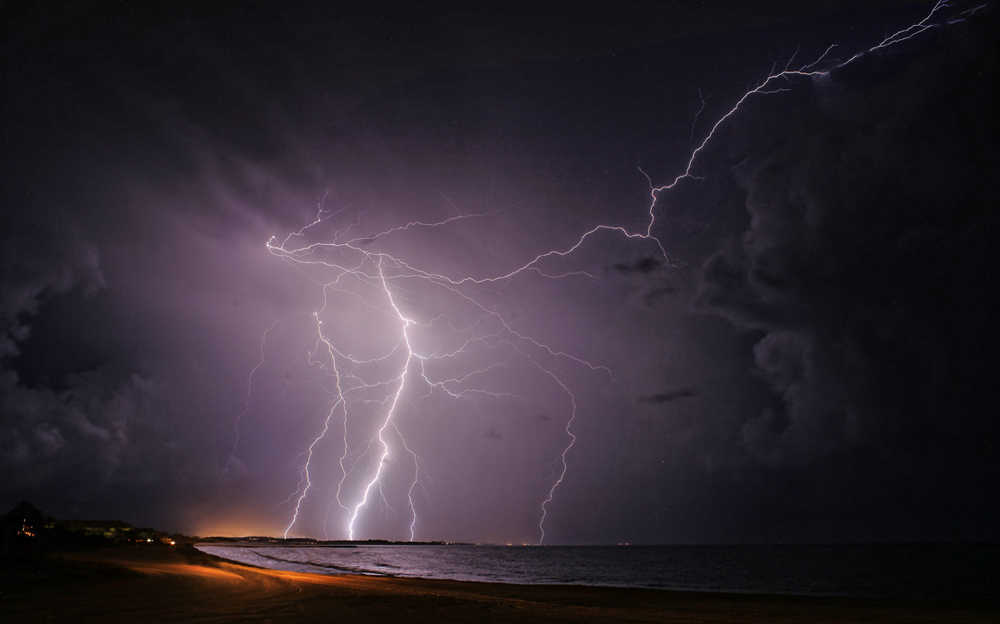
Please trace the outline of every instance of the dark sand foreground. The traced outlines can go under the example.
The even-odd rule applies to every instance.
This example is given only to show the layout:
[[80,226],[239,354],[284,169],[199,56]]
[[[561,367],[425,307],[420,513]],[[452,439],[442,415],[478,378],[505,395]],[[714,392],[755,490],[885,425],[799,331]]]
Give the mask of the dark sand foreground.
[[25,565],[0,575],[0,622],[205,622],[537,622],[839,622],[1000,622],[1000,609],[995,605],[970,605],[863,599],[740,595],[566,586],[527,586],[353,576],[327,576],[265,570],[226,562],[187,547],[179,548],[149,546],[116,548],[93,552],[67,554],[48,564]]

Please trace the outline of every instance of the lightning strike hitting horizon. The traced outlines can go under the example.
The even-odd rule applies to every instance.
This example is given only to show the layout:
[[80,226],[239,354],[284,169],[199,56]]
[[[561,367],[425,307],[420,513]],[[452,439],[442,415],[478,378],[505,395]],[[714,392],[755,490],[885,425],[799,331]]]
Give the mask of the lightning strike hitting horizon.
[[[667,250],[655,233],[666,195],[683,180],[704,178],[693,171],[721,126],[732,120],[749,98],[788,91],[800,80],[817,80],[869,54],[905,42],[929,30],[956,23],[987,5],[960,10],[945,0],[939,0],[922,20],[885,37],[881,42],[842,61],[831,57],[838,46],[830,45],[817,59],[794,68],[794,54],[781,70],[773,65],[769,74],[717,118],[688,156],[683,170],[665,184],[655,186],[647,173],[651,197],[643,230],[634,231],[615,223],[601,223],[584,231],[571,245],[534,252],[514,268],[487,275],[436,270],[407,255],[399,241],[413,232],[455,228],[479,220],[495,218],[498,213],[466,213],[438,220],[414,221],[361,235],[364,212],[345,224],[337,223],[345,208],[329,212],[321,199],[314,220],[295,232],[268,240],[267,250],[306,275],[322,292],[322,303],[312,314],[316,327],[307,356],[308,363],[322,372],[328,400],[317,433],[305,449],[298,488],[288,499],[294,510],[285,531],[286,538],[299,521],[302,506],[309,496],[328,496],[323,532],[339,515],[348,539],[357,539],[377,502],[380,511],[398,514],[391,501],[389,474],[408,483],[404,495],[410,540],[416,539],[420,526],[420,507],[430,505],[431,480],[416,444],[409,443],[415,424],[400,421],[403,409],[419,414],[421,404],[434,396],[463,404],[478,415],[487,431],[484,407],[495,401],[531,402],[516,391],[490,382],[498,373],[516,368],[533,370],[557,396],[562,396],[565,441],[549,464],[550,474],[537,477],[545,483],[538,513],[538,543],[544,543],[551,504],[568,474],[571,454],[578,440],[573,427],[579,412],[577,393],[565,374],[568,367],[613,384],[617,381],[609,368],[566,351],[516,326],[511,316],[502,312],[500,287],[530,274],[545,280],[600,280],[601,276],[584,268],[563,266],[597,235],[611,235],[651,250],[665,266],[670,266]],[[325,322],[351,306],[380,324],[370,345],[326,327]],[[317,487],[314,466],[320,446],[334,445],[340,450],[336,476],[323,475],[333,486]],[[251,372],[246,396],[249,410],[252,380],[264,361],[267,333],[261,339],[261,362]],[[237,418],[237,436],[229,463],[233,464],[240,443],[239,426],[246,411]],[[700,107],[692,124],[692,133],[706,102],[699,89]],[[395,339],[380,345],[389,331]]]

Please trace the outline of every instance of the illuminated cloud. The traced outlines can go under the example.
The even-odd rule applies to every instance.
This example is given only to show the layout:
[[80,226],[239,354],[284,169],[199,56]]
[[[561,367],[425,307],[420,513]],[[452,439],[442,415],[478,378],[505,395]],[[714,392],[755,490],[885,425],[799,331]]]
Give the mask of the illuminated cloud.
[[[880,43],[889,31],[926,19],[927,5],[823,14],[775,1],[740,10],[700,2],[699,13],[670,14],[667,4],[597,16],[586,6],[527,19],[491,4],[475,15],[425,9],[382,15],[375,4],[344,17],[321,3],[228,12],[204,8],[181,20],[171,8],[57,9],[46,22],[13,14],[4,99],[4,142],[0,447],[8,506],[26,497],[50,514],[122,519],[172,529],[225,526],[345,538],[352,513],[357,536],[538,542],[637,542],[995,538],[996,499],[983,491],[999,469],[984,441],[995,438],[995,293],[995,116],[994,9],[967,2],[937,8],[931,21]],[[62,37],[69,24],[100,25],[101,39]],[[763,19],[763,13],[803,18],[790,24]],[[665,26],[697,37],[671,40]]]

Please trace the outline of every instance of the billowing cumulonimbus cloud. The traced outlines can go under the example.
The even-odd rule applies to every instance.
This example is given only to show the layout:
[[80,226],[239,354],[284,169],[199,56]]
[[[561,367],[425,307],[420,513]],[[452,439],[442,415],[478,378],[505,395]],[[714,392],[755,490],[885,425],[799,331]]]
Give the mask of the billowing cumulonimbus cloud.
[[18,476],[17,482],[7,481],[5,492],[15,488],[31,489],[56,479],[78,483],[86,491],[102,488],[115,480],[128,479],[129,473],[148,460],[139,450],[155,425],[155,410],[162,393],[155,382],[134,374],[122,381],[102,370],[72,377],[66,390],[58,391],[46,387],[30,388],[21,383],[13,371],[7,370],[0,376],[1,404],[5,422],[0,423],[0,468],[5,474]]
[[4,295],[0,300],[0,358],[15,357],[19,352],[17,343],[27,338],[30,328],[28,318],[37,313],[40,304],[46,296],[63,294],[78,288],[91,295],[106,286],[100,267],[100,255],[97,246],[81,238],[79,232],[71,227],[57,229],[48,227],[44,224],[33,224],[31,228],[11,227],[10,232],[18,232],[18,236],[10,235],[3,238],[0,256],[0,290]]
[[[990,249],[995,230],[994,191],[984,184],[997,150],[964,120],[988,118],[987,103],[957,76],[976,66],[975,58],[958,58],[946,74],[927,79],[928,72],[942,71],[931,62],[913,64],[887,83],[841,99],[819,101],[820,106],[804,112],[786,142],[767,159],[749,181],[746,208],[749,219],[744,230],[727,238],[701,266],[696,303],[758,337],[752,353],[753,368],[776,400],[746,417],[739,433],[748,454],[771,465],[795,464],[874,443],[909,445],[934,419],[955,416],[946,406],[967,401],[958,396],[987,390],[969,386],[961,373],[987,356],[980,347],[962,348],[979,336],[995,334],[995,329],[978,313],[969,293],[985,291],[995,259]],[[961,117],[940,112],[968,107]],[[975,407],[965,418],[981,418]],[[947,36],[938,45],[949,46]]]
[[[51,299],[78,293],[91,298],[107,287],[101,268],[98,246],[83,239],[78,230],[71,226],[51,230],[43,226],[4,241],[0,312],[0,471],[9,477],[0,482],[0,495],[11,497],[43,497],[53,482],[74,485],[66,488],[58,501],[44,501],[60,510],[85,503],[89,497],[107,497],[116,484],[152,477],[152,456],[165,445],[155,443],[162,433],[162,425],[156,418],[166,397],[162,384],[151,378],[116,366],[97,364],[84,370],[59,370],[58,378],[52,378],[44,371],[35,371],[21,359],[22,346],[32,337],[38,316]],[[52,357],[62,360],[74,358],[73,344],[53,347]]]

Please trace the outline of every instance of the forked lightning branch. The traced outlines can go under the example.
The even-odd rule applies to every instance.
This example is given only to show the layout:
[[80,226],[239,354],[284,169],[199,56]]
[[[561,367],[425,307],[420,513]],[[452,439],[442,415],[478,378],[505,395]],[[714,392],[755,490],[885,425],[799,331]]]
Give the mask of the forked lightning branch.
[[[748,90],[716,121],[688,156],[685,168],[664,185],[650,184],[650,201],[645,228],[635,232],[615,223],[604,223],[581,233],[573,245],[545,250],[507,272],[486,277],[433,271],[392,244],[417,231],[455,226],[490,216],[478,213],[453,216],[439,221],[402,223],[380,232],[360,232],[361,216],[326,209],[321,201],[315,219],[296,232],[267,241],[270,253],[305,273],[322,295],[322,305],[312,312],[315,332],[307,351],[310,364],[322,372],[328,402],[322,412],[322,427],[316,437],[304,443],[300,484],[287,500],[291,509],[285,537],[295,532],[306,499],[326,496],[324,527],[343,524],[340,529],[350,540],[367,533],[360,528],[385,513],[406,517],[411,541],[421,538],[420,510],[426,499],[429,478],[418,446],[409,442],[397,418],[403,404],[419,410],[423,400],[433,395],[480,411],[492,400],[529,402],[515,391],[491,391],[490,376],[510,367],[528,369],[562,398],[560,422],[564,423],[562,448],[551,458],[548,473],[537,475],[546,485],[538,504],[537,540],[544,543],[550,506],[571,469],[579,391],[564,371],[576,370],[593,376],[593,383],[614,383],[613,370],[556,348],[543,336],[526,333],[494,303],[497,287],[529,275],[545,279],[601,278],[582,269],[551,269],[551,260],[570,261],[585,242],[599,234],[620,236],[626,243],[653,247],[668,266],[667,250],[657,237],[657,215],[663,211],[666,196],[683,180],[692,179],[697,161],[724,124],[737,124],[744,101],[792,89],[803,81],[824,79],[832,70],[856,62],[872,52],[894,46],[931,30],[946,27],[983,8],[940,1],[919,21],[889,35],[867,49],[846,55],[834,43],[819,57],[800,65],[790,60]],[[381,320],[379,327],[394,337],[381,352],[359,356],[346,343],[342,328],[328,328],[325,320],[338,313],[337,304],[347,300]],[[336,437],[342,451],[335,464],[339,473],[334,488],[316,488],[315,466],[322,444]],[[408,472],[401,504],[386,494],[387,471]],[[232,456],[239,453],[241,414]],[[247,398],[249,407],[255,368],[250,377]],[[261,353],[263,362],[268,333],[264,334]],[[436,302],[438,309],[430,309],[428,301]]]

